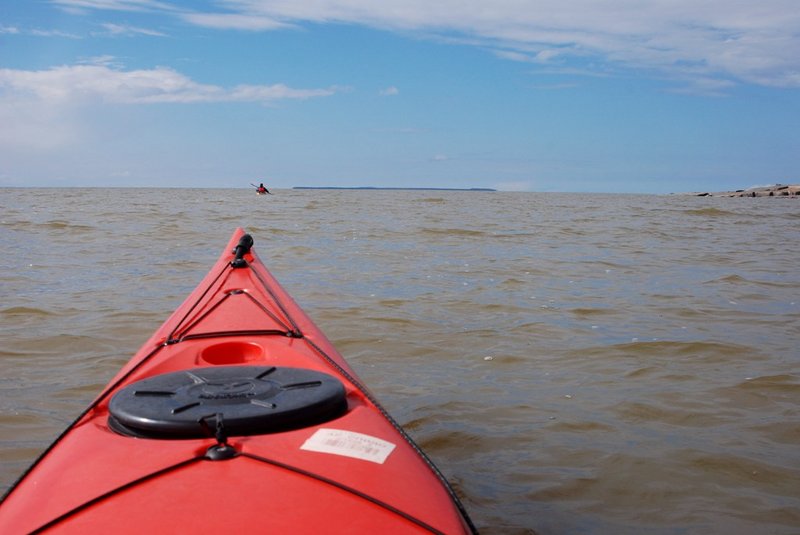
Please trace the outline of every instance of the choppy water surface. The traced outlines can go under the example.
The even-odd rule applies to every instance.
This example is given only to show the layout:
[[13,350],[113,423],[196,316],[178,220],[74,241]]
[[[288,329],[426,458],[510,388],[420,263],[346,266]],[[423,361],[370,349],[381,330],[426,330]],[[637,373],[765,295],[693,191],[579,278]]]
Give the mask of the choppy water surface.
[[62,190],[0,189],[0,484],[4,490],[72,420],[205,275],[238,225],[249,229],[266,264],[453,483],[482,533],[800,533],[800,201],[793,199],[727,199],[674,196],[579,195],[421,191],[279,191],[260,198],[248,190],[88,189]]

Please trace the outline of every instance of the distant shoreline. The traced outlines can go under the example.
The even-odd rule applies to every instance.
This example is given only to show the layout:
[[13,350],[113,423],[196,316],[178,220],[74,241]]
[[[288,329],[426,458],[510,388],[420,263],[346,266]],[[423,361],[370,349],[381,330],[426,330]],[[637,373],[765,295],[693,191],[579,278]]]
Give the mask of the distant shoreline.
[[380,187],[368,186],[348,187],[326,186],[296,186],[291,189],[298,190],[391,190],[426,191],[466,191],[489,192],[496,192],[496,189],[488,188],[448,188],[426,187]]

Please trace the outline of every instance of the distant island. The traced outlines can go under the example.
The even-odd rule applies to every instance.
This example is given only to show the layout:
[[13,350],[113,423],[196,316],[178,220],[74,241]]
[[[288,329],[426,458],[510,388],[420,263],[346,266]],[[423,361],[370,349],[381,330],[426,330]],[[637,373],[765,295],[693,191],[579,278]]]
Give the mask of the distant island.
[[377,187],[369,186],[347,187],[325,186],[296,186],[291,189],[300,190],[398,190],[421,191],[467,191],[490,192],[494,192],[498,190],[489,188],[448,188],[426,187]]

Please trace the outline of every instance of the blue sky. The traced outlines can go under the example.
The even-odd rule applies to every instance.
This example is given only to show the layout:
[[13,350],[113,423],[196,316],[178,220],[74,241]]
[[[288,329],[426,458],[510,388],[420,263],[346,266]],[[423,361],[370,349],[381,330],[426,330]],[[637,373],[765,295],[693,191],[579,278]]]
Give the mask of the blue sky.
[[260,180],[275,188],[298,186],[491,187],[500,190],[659,193],[736,189],[757,185],[800,182],[800,4],[795,0],[385,0],[215,0],[185,2],[157,0],[0,0],[0,186],[106,186],[243,187]]

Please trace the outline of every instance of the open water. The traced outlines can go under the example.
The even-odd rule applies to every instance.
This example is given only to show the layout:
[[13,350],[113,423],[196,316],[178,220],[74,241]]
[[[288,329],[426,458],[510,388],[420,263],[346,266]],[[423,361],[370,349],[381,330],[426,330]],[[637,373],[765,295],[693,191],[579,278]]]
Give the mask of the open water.
[[204,276],[237,226],[247,227],[268,267],[328,336],[384,404],[449,477],[482,533],[595,534],[797,534],[800,526],[800,200],[787,198],[730,199],[683,196],[594,195],[425,191],[279,191],[259,198],[250,190],[94,189],[0,189],[0,486],[4,492],[32,460],[64,429]]

